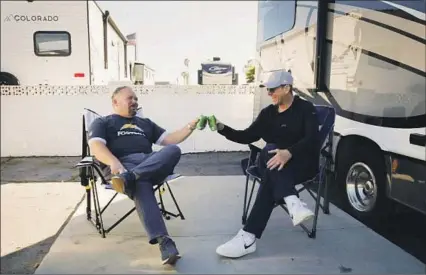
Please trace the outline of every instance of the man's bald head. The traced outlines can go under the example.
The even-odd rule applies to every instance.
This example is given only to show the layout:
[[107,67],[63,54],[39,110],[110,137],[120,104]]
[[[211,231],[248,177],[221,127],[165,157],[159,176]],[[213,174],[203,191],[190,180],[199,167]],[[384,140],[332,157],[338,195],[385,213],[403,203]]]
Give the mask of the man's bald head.
[[131,117],[135,116],[137,111],[138,105],[138,99],[136,95],[132,89],[130,87],[126,86],[122,86],[115,89],[111,97],[113,106],[115,113],[121,116],[126,117]]

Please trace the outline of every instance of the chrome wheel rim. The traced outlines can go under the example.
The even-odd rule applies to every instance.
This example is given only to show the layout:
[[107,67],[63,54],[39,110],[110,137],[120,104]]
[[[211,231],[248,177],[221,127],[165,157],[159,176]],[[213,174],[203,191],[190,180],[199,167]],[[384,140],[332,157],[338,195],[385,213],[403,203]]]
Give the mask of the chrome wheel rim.
[[349,170],[347,174],[346,181],[346,190],[349,202],[353,208],[361,212],[367,212],[371,211],[374,207],[377,199],[377,187],[376,180],[372,171],[365,163],[359,162],[352,165]]

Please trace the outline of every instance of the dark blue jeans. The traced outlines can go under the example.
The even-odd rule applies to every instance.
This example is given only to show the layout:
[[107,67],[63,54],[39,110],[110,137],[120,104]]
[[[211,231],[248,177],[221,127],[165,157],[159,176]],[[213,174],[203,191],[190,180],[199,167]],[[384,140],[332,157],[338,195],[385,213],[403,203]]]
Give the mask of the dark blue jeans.
[[277,148],[271,144],[267,144],[260,153],[257,165],[262,176],[262,182],[259,187],[258,193],[244,229],[246,231],[254,234],[256,238],[260,238],[268,222],[274,208],[275,203],[282,201],[283,198],[292,195],[298,195],[295,186],[297,183],[295,175],[296,175],[295,166],[293,162],[289,161],[282,170],[278,171],[277,168],[270,170],[266,166],[268,161],[276,154],[267,152]]
[[150,244],[157,244],[157,238],[168,234],[165,224],[154,193],[153,186],[161,183],[167,176],[171,174],[179,161],[181,156],[181,151],[179,147],[175,145],[167,145],[157,152],[146,154],[141,153],[133,154],[120,158],[122,165],[129,171],[131,171],[140,176],[135,185],[135,190],[132,190],[131,194],[127,194],[130,198],[134,200],[137,212],[141,221],[144,226],[148,236]]

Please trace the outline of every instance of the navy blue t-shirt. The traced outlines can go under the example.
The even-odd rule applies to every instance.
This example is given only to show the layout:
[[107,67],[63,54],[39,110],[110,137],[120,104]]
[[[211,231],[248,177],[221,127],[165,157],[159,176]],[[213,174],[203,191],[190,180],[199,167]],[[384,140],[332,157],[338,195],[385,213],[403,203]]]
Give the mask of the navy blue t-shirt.
[[89,131],[89,140],[97,140],[104,142],[113,155],[118,158],[135,153],[152,153],[152,144],[159,144],[164,138],[167,132],[148,118],[142,118],[137,116],[130,118],[123,117],[116,114],[112,114],[104,117],[98,118],[91,124]]

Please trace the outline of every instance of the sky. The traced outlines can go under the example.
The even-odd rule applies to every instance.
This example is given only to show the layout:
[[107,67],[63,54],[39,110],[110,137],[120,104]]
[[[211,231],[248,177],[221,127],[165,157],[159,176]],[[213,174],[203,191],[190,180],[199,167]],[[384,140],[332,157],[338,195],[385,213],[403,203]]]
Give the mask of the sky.
[[174,84],[184,69],[184,58],[190,59],[189,69],[190,77],[189,84],[197,84],[197,72],[202,62],[217,56],[223,61],[231,63],[235,66],[235,70],[239,75],[239,84],[245,83],[243,67],[249,59],[255,57],[256,40],[257,2],[252,1],[154,1],[97,1],[101,8],[110,11],[111,16],[125,35],[137,32],[138,54],[139,61],[153,68],[156,72],[156,81],[169,81]]

